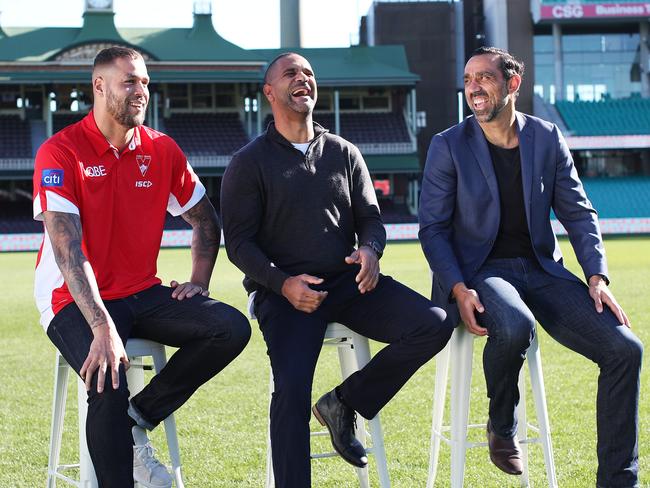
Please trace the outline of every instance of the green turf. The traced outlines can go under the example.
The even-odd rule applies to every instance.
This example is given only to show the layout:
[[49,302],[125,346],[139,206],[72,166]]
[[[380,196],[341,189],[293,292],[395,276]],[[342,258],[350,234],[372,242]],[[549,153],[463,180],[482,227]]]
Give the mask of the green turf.
[[[54,349],[39,325],[32,297],[34,253],[13,254],[0,254],[3,290],[0,306],[0,477],[0,488],[43,486],[45,481],[52,393]],[[264,480],[268,397],[268,362],[260,333],[254,322],[252,341],[241,356],[221,374],[199,390],[177,414],[184,473],[187,487],[241,487],[262,486]],[[559,486],[581,488],[595,485],[595,400],[597,369],[594,364],[563,348],[542,332],[540,339]],[[423,368],[381,413],[393,487],[424,487],[427,477],[433,382],[435,366],[433,361]],[[610,263],[612,288],[631,319],[635,331],[646,344],[650,343],[650,326],[647,319],[650,267],[650,239],[646,238],[610,239],[606,244]],[[417,243],[389,244],[381,269],[424,294],[428,294],[429,280],[426,264]],[[486,449],[475,449],[467,456],[466,487],[518,487],[518,478],[505,476],[489,463]],[[224,253],[220,257],[212,284],[213,295],[244,310],[246,298],[240,284],[241,275],[227,260]],[[337,458],[313,462],[313,487],[339,487],[357,486],[353,470]],[[650,436],[650,401],[646,393],[650,384],[647,368],[642,377],[640,417],[641,484],[650,487],[650,476],[647,471]],[[164,281],[187,278],[190,262],[188,250],[165,250],[160,255],[160,275]],[[338,363],[334,350],[324,350],[316,375],[314,398],[338,383]],[[485,422],[487,403],[479,359],[481,347],[476,347],[470,422]],[[70,462],[76,454],[76,386],[71,381],[62,455]],[[531,479],[534,486],[544,486],[546,482],[541,450],[535,446],[530,453]],[[449,449],[443,445],[437,486],[449,486]],[[154,438],[156,445],[163,447],[162,432],[155,431]],[[528,394],[529,414],[533,418],[532,395]],[[371,469],[371,485],[377,486],[376,473]],[[571,254],[567,260],[570,268],[577,269]],[[471,435],[482,441],[482,431]],[[562,241],[563,248],[569,249],[568,241]]]

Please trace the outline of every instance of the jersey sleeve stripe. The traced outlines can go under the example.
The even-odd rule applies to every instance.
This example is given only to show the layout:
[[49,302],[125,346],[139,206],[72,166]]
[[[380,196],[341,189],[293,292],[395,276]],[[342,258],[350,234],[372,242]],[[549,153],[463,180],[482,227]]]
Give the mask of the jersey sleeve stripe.
[[[43,220],[43,211],[54,211],[79,215],[79,211],[76,205],[64,197],[54,192],[45,190],[43,200],[41,193],[37,194],[34,200],[33,208],[34,214],[34,219],[41,221]],[[43,208],[43,203],[45,203],[45,208]]]
[[197,179],[195,185],[192,196],[189,200],[185,205],[181,206],[176,196],[170,193],[169,198],[167,209],[170,214],[174,216],[178,216],[182,214],[191,208],[199,202],[206,192],[205,188],[201,182],[201,181]]
[[52,298],[54,291],[59,288],[64,284],[64,279],[56,263],[52,246],[46,229],[44,234],[42,247],[38,264],[35,271],[35,279],[34,294],[38,310],[41,315],[40,322],[46,331],[50,322],[54,316]]

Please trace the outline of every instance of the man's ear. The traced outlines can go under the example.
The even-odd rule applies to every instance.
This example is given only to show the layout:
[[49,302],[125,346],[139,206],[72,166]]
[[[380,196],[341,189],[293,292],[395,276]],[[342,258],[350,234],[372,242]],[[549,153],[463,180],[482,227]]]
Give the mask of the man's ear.
[[263,92],[269,103],[273,103],[275,98],[272,92],[272,86],[268,84],[264,84],[263,87]]
[[521,75],[515,74],[508,80],[508,90],[509,94],[516,93],[520,88],[522,81]]
[[105,92],[105,82],[104,78],[100,75],[93,77],[92,83],[93,87],[93,92],[99,94],[100,96],[104,96]]

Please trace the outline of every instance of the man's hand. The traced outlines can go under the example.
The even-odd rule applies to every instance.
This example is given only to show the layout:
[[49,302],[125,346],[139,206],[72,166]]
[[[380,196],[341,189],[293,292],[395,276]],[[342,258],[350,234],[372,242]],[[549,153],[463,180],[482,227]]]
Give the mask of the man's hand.
[[284,282],[281,290],[282,294],[296,309],[307,313],[311,313],[318,309],[318,308],[326,297],[329,292],[313,290],[308,286],[311,284],[321,284],[324,280],[307,274],[300,275],[287,278]]
[[377,255],[370,247],[365,246],[361,246],[350,255],[345,258],[346,264],[360,264],[361,268],[360,271],[356,277],[356,282],[359,283],[358,288],[362,294],[373,290],[377,284],[379,276],[379,263]]
[[604,308],[603,303],[607,305],[612,311],[621,325],[625,325],[631,328],[631,323],[623,310],[617,302],[614,296],[608,287],[604,278],[600,275],[594,275],[589,278],[589,294],[594,301],[596,310],[598,313],[602,313]]
[[452,290],[453,295],[456,300],[461,317],[468,331],[473,334],[480,336],[484,336],[488,333],[487,329],[479,326],[474,312],[484,313],[484,308],[476,291],[472,289],[468,289],[464,283],[460,282],[455,285]]
[[119,367],[120,363],[124,364],[126,371],[129,367],[129,362],[122,341],[117,332],[113,324],[97,325],[92,329],[94,336],[88,355],[80,371],[80,376],[85,382],[86,390],[90,392],[93,374],[97,371],[97,393],[103,393],[105,380],[107,370],[110,366],[113,390],[119,388]]
[[186,298],[190,298],[196,295],[209,296],[209,290],[205,287],[201,285],[190,282],[185,282],[181,284],[174,280],[170,281],[170,287],[173,288],[172,297],[173,298],[178,300],[182,300]]

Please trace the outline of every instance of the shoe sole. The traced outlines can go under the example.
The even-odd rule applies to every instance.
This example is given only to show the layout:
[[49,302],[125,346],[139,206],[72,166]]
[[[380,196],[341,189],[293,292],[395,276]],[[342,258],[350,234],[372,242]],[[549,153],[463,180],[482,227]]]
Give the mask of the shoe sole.
[[329,425],[325,421],[319,412],[316,405],[312,406],[312,411],[315,417],[322,426],[326,427],[330,435],[331,442],[332,446],[339,456],[344,460],[350,464],[358,468],[366,468],[368,464],[358,464],[348,459],[341,453],[332,440],[333,436],[332,431]]
[[512,471],[509,471],[498,465],[494,460],[491,454],[490,455],[490,460],[495,467],[496,467],[503,472],[509,475],[518,476],[522,475],[523,471],[516,472]]

